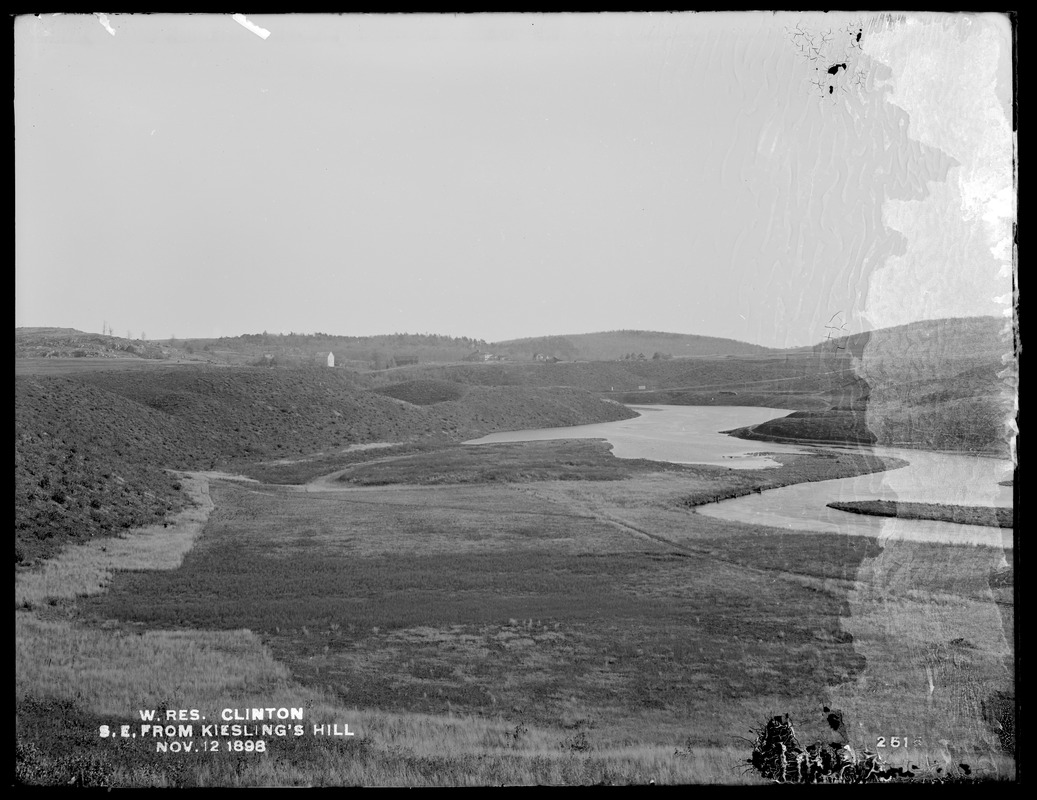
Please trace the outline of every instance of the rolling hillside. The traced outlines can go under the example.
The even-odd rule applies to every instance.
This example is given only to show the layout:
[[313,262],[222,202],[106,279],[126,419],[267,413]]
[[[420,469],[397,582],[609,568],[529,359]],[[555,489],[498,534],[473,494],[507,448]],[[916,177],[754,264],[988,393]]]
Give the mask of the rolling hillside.
[[187,358],[188,354],[175,347],[152,341],[147,341],[85,332],[70,328],[36,328],[15,328],[15,359],[34,359],[38,358],[55,359],[81,358],[86,359],[144,359],[161,360],[173,358]]
[[396,365],[397,358],[403,363],[460,361],[480,348],[488,348],[485,341],[428,334],[397,334],[363,337],[329,335],[324,333],[250,334],[234,337],[154,340],[132,339],[86,332],[68,328],[15,328],[15,359],[142,359],[192,361],[234,365],[285,366],[305,366],[320,363],[329,351],[335,354],[337,364],[358,369],[382,369]]
[[676,358],[699,356],[743,355],[768,353],[769,349],[761,346],[724,338],[648,331],[622,330],[615,331],[559,336],[550,336],[511,340],[493,343],[489,347],[494,353],[503,354],[522,360],[528,360],[538,353],[566,360],[618,360],[630,355],[651,359],[657,352],[661,356]]
[[[751,439],[872,443],[1007,455],[1018,376],[1001,320],[979,319],[920,322],[799,351],[649,360],[420,364],[377,370],[238,367],[175,363],[191,353],[152,342],[128,352],[125,341],[66,329],[17,329],[16,363],[54,368],[33,371],[16,368],[15,413],[16,562],[46,555],[67,539],[103,535],[162,516],[182,502],[176,480],[164,469],[211,469],[337,450],[358,443],[439,440],[456,442],[494,431],[579,424],[628,418],[633,412],[614,402],[765,406],[790,409],[796,413],[732,433]],[[621,351],[635,341],[662,346],[661,334],[616,333],[561,338],[585,343],[585,354],[609,341]],[[691,344],[700,337],[677,336],[671,341]],[[45,358],[23,357],[41,351],[62,354]],[[92,370],[73,368],[90,362]]]
[[822,364],[848,359],[864,390],[829,409],[807,411],[737,431],[746,438],[832,441],[840,438],[849,441],[1007,455],[1018,382],[1013,339],[1003,320],[989,317],[925,321],[839,339],[811,349]]
[[858,358],[873,359],[896,356],[904,371],[915,372],[925,364],[937,369],[943,361],[966,358],[983,359],[998,359],[1013,349],[1007,320],[989,317],[952,318],[921,321],[838,338],[798,350],[810,350],[814,352],[838,350],[845,351]]
[[778,407],[808,408],[830,404],[832,397],[862,389],[849,358],[826,359],[824,363],[809,354],[795,356],[734,356],[662,360],[537,363],[525,362],[441,365],[419,365],[388,370],[366,376],[375,386],[422,379],[455,382],[472,385],[523,386],[563,386],[604,393],[610,398],[630,403],[712,404],[716,402],[738,405],[764,405],[779,401]]
[[470,386],[415,386],[392,397],[367,389],[355,374],[345,370],[236,368],[184,365],[170,369],[92,371],[70,375],[19,376],[15,384],[15,421],[16,563],[47,556],[67,540],[106,535],[159,518],[182,503],[178,481],[164,469],[204,470],[341,449],[356,443],[432,440],[459,441],[499,430],[569,425],[629,418],[634,412],[581,391],[561,388]]

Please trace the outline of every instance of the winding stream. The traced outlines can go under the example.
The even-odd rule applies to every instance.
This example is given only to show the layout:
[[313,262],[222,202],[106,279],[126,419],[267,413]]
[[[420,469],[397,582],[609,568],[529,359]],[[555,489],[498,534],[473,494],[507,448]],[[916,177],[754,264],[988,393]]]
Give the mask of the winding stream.
[[[827,508],[828,502],[874,499],[996,507],[1012,507],[1012,488],[998,485],[1013,474],[1010,460],[908,449],[873,447],[871,453],[903,459],[910,464],[903,468],[849,478],[798,484],[698,507],[697,514],[793,530],[828,532],[878,537],[882,541],[894,539],[1012,547],[1012,530],[985,526],[868,516]],[[843,449],[823,446],[801,446],[741,440],[719,432],[790,414],[789,410],[752,407],[658,406],[630,406],[641,414],[637,419],[591,425],[498,433],[472,441],[467,444],[573,438],[601,438],[611,442],[616,457],[725,466],[735,469],[775,467],[779,465],[763,453]]]

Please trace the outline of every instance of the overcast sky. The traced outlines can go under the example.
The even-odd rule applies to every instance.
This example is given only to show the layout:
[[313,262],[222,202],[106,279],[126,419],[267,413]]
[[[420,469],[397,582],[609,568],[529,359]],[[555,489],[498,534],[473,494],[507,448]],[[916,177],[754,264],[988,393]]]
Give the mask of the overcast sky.
[[493,340],[620,329],[643,329],[728,337],[774,347],[819,342],[833,316],[851,332],[929,318],[1003,313],[1010,302],[1014,218],[1011,28],[998,15],[646,14],[248,16],[258,33],[228,15],[53,15],[19,17],[15,25],[16,214],[16,326],[58,326],[155,338],[321,331],[334,334],[437,333]]

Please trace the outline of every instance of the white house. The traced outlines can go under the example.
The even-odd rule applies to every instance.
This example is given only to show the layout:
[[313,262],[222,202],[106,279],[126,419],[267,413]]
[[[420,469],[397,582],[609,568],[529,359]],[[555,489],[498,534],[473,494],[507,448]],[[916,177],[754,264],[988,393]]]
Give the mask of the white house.
[[333,353],[329,352],[327,356],[327,367],[335,367],[335,361]]

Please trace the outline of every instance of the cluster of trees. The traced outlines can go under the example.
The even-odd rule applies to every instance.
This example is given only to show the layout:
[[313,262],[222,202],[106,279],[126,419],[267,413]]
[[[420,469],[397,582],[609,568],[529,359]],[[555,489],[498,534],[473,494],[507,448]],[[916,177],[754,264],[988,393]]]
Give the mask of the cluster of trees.
[[[113,326],[105,319],[102,324],[102,335],[111,336],[115,337]],[[132,332],[127,329],[125,336],[126,339],[133,339]],[[145,341],[147,340],[146,332],[142,331],[140,336],[140,340]]]
[[358,344],[362,343],[379,344],[386,346],[417,346],[424,345],[480,347],[488,345],[484,340],[467,337],[456,337],[434,334],[419,334],[399,333],[362,337],[341,336],[320,332],[309,334],[291,332],[287,334],[271,334],[265,331],[261,334],[244,334],[238,337],[228,337],[251,343],[296,345],[320,342],[346,340],[347,343]]
[[[620,360],[638,360],[643,361],[647,359],[644,353],[629,353],[622,355]],[[652,355],[652,360],[665,360],[672,359],[672,355],[657,351]]]

